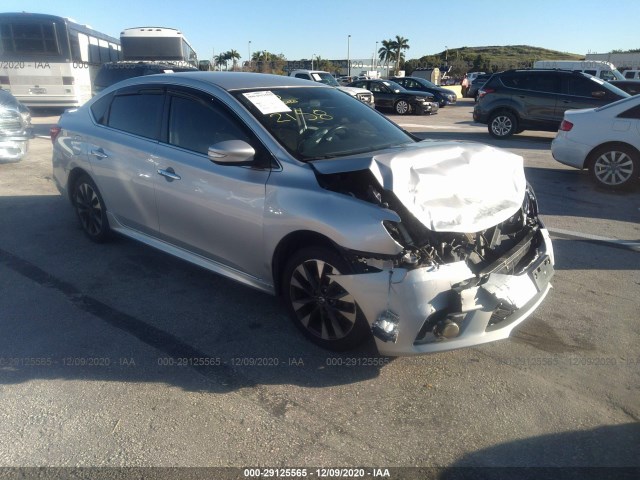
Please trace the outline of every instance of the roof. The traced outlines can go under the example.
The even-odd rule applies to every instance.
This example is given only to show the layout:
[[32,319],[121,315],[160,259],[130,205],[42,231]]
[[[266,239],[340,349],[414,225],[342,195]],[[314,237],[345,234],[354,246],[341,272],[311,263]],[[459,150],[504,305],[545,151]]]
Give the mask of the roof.
[[[152,79],[169,79],[184,78],[214,85],[228,91],[249,89],[256,88],[269,88],[298,86],[303,87],[314,87],[321,88],[326,86],[321,84],[298,78],[286,76],[258,73],[236,72],[199,72],[180,72],[163,75],[154,75]],[[151,76],[145,78],[150,81]]]

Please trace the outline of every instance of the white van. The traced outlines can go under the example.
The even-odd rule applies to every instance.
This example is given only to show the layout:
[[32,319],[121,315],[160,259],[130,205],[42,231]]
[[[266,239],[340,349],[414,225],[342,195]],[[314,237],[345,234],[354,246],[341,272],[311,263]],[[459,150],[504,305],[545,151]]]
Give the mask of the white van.
[[625,80],[624,76],[618,71],[614,65],[608,62],[595,60],[576,61],[564,60],[540,60],[533,63],[533,68],[544,69],[553,69],[577,71],[589,74],[607,81],[612,80]]

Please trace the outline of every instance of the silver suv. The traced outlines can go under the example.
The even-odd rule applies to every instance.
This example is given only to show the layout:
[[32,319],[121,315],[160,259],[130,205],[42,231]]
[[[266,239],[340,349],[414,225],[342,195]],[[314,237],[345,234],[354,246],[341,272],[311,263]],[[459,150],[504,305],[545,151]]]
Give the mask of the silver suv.
[[504,338],[540,304],[548,292],[553,271],[553,252],[547,231],[539,220],[535,195],[525,181],[522,157],[478,143],[419,141],[373,109],[329,86],[288,77],[245,73],[196,72],[138,77],[112,86],[79,109],[65,113],[52,131],[54,179],[60,191],[70,199],[84,232],[92,241],[103,242],[114,231],[263,291],[282,295],[294,322],[308,338],[324,348],[348,350],[372,335],[381,354],[408,355],[465,347]]
[[16,99],[10,92],[0,89],[0,160],[19,161],[27,154],[29,140],[34,136],[32,127],[30,110]]
[[332,86],[354,97],[375,109],[375,101],[373,93],[363,88],[344,86],[338,83],[338,82],[329,72],[314,70],[293,70],[289,75],[296,78],[300,78],[317,82]]

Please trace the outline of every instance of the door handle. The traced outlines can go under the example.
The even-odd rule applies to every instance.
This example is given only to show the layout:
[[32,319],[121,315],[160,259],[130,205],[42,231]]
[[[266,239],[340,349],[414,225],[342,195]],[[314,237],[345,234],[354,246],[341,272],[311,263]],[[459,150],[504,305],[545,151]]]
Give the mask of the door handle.
[[90,152],[90,154],[100,160],[107,158],[108,158],[108,155],[104,153],[104,152],[102,148],[98,148],[96,149],[92,149]]
[[170,166],[168,169],[158,169],[157,172],[160,175],[165,177],[168,181],[179,180],[182,178],[177,174],[175,172]]

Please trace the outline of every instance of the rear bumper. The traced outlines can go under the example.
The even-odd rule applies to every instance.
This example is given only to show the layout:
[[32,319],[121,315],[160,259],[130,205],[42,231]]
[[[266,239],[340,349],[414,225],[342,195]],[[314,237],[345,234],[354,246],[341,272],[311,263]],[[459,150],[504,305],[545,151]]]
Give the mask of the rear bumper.
[[482,111],[479,107],[479,105],[474,106],[473,115],[473,120],[478,123],[487,124],[488,122],[488,114]]
[[559,132],[556,138],[552,141],[551,148],[552,155],[555,160],[561,163],[575,168],[582,169],[585,167],[586,159],[593,148],[593,146],[580,143],[568,139],[563,132]]

